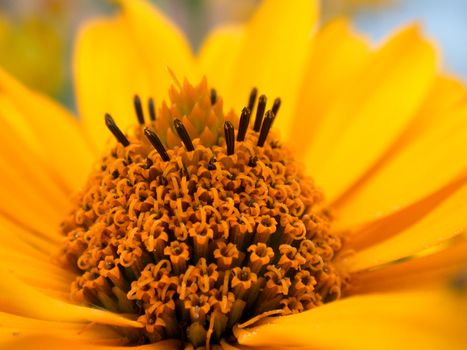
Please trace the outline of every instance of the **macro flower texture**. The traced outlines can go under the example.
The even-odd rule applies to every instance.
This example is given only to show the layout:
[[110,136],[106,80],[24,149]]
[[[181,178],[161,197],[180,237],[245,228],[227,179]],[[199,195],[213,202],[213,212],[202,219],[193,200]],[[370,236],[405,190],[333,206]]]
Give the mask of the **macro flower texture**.
[[416,24],[401,28],[380,45],[373,45],[344,19],[335,19],[320,26],[318,1],[263,0],[248,23],[221,27],[211,32],[195,55],[181,32],[146,0],[120,0],[118,14],[85,22],[76,40],[73,61],[77,116],[50,99],[26,87],[4,70],[0,70],[1,195],[0,208],[0,349],[67,349],[71,350],[164,349],[466,349],[467,318],[467,91],[461,82],[440,72],[438,52]]

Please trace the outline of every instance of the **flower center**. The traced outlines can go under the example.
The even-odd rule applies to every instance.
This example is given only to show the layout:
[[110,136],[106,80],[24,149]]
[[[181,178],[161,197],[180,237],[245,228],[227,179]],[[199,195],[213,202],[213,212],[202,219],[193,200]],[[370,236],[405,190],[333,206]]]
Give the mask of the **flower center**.
[[86,185],[76,197],[74,209],[62,224],[62,231],[66,238],[63,255],[67,264],[79,274],[71,286],[71,297],[76,302],[132,315],[145,326],[132,343],[156,342],[168,338],[179,338],[198,346],[218,343],[222,339],[233,340],[232,328],[250,320],[272,315],[287,315],[307,310],[339,297],[344,280],[333,264],[333,257],[341,246],[341,239],[330,232],[331,217],[323,203],[323,196],[303,173],[300,166],[271,129],[280,105],[278,98],[266,114],[266,96],[259,97],[253,128],[249,129],[251,112],[255,107],[257,94],[255,88],[239,119],[232,113],[222,114],[222,100],[203,82],[196,88],[187,83],[170,91],[172,105],[162,104],[156,116],[153,100],[148,105],[150,120],[145,121],[140,99],[135,97],[135,108],[139,123],[128,135],[123,134],[109,115],[105,122],[118,142],[90,176]]

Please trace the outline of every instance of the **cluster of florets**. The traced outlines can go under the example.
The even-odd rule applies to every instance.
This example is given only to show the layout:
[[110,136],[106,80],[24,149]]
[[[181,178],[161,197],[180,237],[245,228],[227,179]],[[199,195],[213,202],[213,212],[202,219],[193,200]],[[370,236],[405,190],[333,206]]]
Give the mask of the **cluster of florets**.
[[236,144],[235,151],[229,150],[229,137],[222,138],[214,145],[206,146],[199,139],[189,140],[190,147],[154,148],[154,140],[143,138],[143,126],[138,126],[133,134],[113,148],[90,177],[87,184],[75,199],[75,207],[61,227],[67,241],[63,250],[66,262],[79,273],[71,288],[72,299],[77,302],[102,307],[120,313],[133,314],[145,327],[140,340],[154,342],[167,338],[184,338],[196,346],[213,343],[231,335],[233,327],[251,319],[271,315],[286,315],[310,309],[327,301],[339,298],[343,281],[331,262],[342,244],[340,238],[330,232],[330,217],[323,205],[322,195],[305,176],[289,152],[279,143],[275,134],[258,146],[261,134],[254,132],[247,134]]

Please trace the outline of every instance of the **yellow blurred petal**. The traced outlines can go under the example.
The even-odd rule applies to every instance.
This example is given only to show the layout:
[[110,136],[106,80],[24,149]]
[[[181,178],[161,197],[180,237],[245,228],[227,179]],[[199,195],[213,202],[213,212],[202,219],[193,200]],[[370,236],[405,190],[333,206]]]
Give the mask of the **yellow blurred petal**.
[[2,344],[2,349],[7,350],[15,350],[19,349],[24,350],[61,350],[65,349],[70,350],[126,350],[130,349],[141,350],[176,350],[180,349],[180,341],[176,340],[167,340],[152,344],[128,347],[129,346],[107,345],[96,344],[92,342],[80,341],[78,336],[75,340],[66,339],[57,335],[55,336],[38,334],[33,336],[20,337],[20,339],[9,341]]
[[68,299],[71,282],[76,278],[70,272],[61,269],[53,265],[51,261],[39,261],[31,258],[25,255],[8,253],[2,248],[0,248],[0,258],[9,260],[0,262],[0,267],[15,273],[15,274],[20,280],[34,288],[36,288],[48,296],[53,295],[65,295]]
[[6,249],[0,246],[0,268],[10,271],[22,281],[32,287],[36,288],[45,294],[50,296],[57,295],[64,295],[68,298],[70,289],[70,285],[76,277],[74,274],[67,270],[62,269],[50,256],[40,257],[33,257],[24,252],[14,252],[12,248]]
[[409,141],[419,136],[433,128],[435,128],[443,124],[448,119],[446,113],[466,100],[467,96],[467,89],[464,83],[455,78],[444,76],[438,76],[430,92],[405,134],[407,134],[404,141]]
[[[234,63],[238,56],[242,41],[244,37],[244,27],[231,25],[221,27],[211,32],[204,42],[200,50],[198,57],[198,66],[201,74],[207,76],[209,84],[214,87],[224,99],[224,92],[227,91]],[[232,105],[231,101],[226,101],[227,105]]]
[[302,154],[306,151],[308,145],[318,130],[324,116],[329,110],[337,98],[354,87],[348,85],[354,82],[355,76],[369,57],[369,48],[365,39],[352,32],[352,28],[345,19],[338,19],[329,23],[319,31],[313,40],[307,60],[295,110],[292,121],[289,141],[295,152]]
[[246,330],[237,330],[236,334],[240,344],[256,347],[282,346],[310,348],[343,349],[464,349],[467,339],[465,328],[467,317],[467,305],[465,299],[445,291],[423,291],[425,292],[396,293],[353,297],[327,304],[318,308],[295,315],[273,319],[262,325]]
[[441,203],[433,210],[426,215],[420,220],[397,235],[393,237],[357,253],[346,261],[345,265],[352,271],[357,271],[366,269],[381,265],[414,255],[424,250],[437,245],[465,231],[467,224],[467,217],[465,214],[467,210],[467,186],[465,185]]
[[306,160],[310,170],[319,186],[323,187],[327,197],[333,201],[364,174],[379,158],[401,133],[411,120],[428,92],[434,78],[435,68],[435,54],[430,44],[420,36],[418,27],[412,26],[397,34],[372,56],[345,95],[339,100],[334,102],[333,108],[327,113],[317,131]]
[[30,124],[28,123],[27,119],[15,104],[6,94],[0,94],[0,112],[2,116],[2,122],[10,127],[25,146],[25,148],[28,148],[35,157],[44,157],[43,147],[41,143]]
[[[353,249],[358,251],[377,244],[390,238],[397,235],[421,220],[462,187],[466,184],[466,178],[464,177],[447,185],[440,190],[433,193],[419,201],[414,203],[409,206],[397,211],[392,214],[382,218],[365,224],[360,226],[344,229],[348,238],[346,245],[349,249]],[[334,229],[338,231],[342,230],[337,221]]]
[[[28,89],[0,68],[0,94],[4,95],[21,113],[24,119],[20,120],[3,116],[20,132],[24,131],[25,139],[33,131],[35,138],[42,147],[42,154],[50,167],[59,177],[66,187],[72,189],[81,186],[90,169],[93,159],[93,155],[75,118],[66,110],[45,96]],[[24,128],[25,123],[30,128]]]
[[150,90],[148,76],[142,72],[146,69],[143,62],[133,46],[132,39],[122,20],[119,16],[118,18],[106,20],[97,20],[87,23],[80,31],[75,48],[74,59],[74,73],[75,87],[80,115],[85,128],[96,148],[101,151],[106,143],[110,138],[110,134],[104,123],[104,113],[110,113],[123,131],[136,120],[132,102],[134,94],[138,93],[147,96]]
[[193,72],[193,59],[187,43],[171,23],[146,1],[133,0],[131,1],[122,1],[122,13],[113,18],[92,21],[82,28],[78,37],[74,57],[74,75],[79,111],[86,129],[98,150],[101,152],[110,135],[103,122],[104,114],[109,112],[123,130],[136,123],[136,118],[133,106],[133,95],[139,94],[144,104],[151,95],[159,104],[166,95],[172,79],[166,68],[170,67],[180,77]]
[[[58,211],[47,203],[47,197],[41,196],[34,192],[27,192],[27,188],[22,188],[16,184],[0,188],[0,193],[2,200],[0,204],[0,215],[5,217],[11,220],[25,228],[39,232],[43,235],[48,236],[58,236],[58,224],[61,216]],[[11,164],[3,162],[0,158],[0,168],[7,169],[2,176],[2,183],[6,184],[10,182],[15,183],[15,175],[18,176],[17,172],[15,172],[8,168]]]
[[21,186],[28,187],[29,191],[37,192],[49,198],[50,203],[60,207],[64,206],[68,201],[68,192],[63,188],[63,184],[53,172],[51,161],[47,159],[42,142],[27,121],[25,114],[21,111],[19,106],[6,96],[0,94],[0,136],[4,145],[0,153],[0,157],[6,162],[10,162],[9,167],[22,174],[21,178],[16,178],[15,183],[21,183]]
[[47,162],[32,145],[26,144],[21,136],[21,130],[16,129],[8,122],[8,118],[19,120],[24,116],[7,99],[0,95],[0,136],[4,146],[0,152],[0,166],[2,170],[0,174],[0,181],[3,185],[0,189],[1,200],[0,205],[0,213],[7,216],[26,227],[39,231],[49,237],[57,234],[59,222],[68,209],[69,203],[66,192]]
[[54,322],[40,320],[18,316],[6,313],[0,312],[0,345],[3,350],[6,344],[16,342],[35,336],[41,336],[56,337],[62,340],[70,340],[84,342],[89,342],[103,344],[110,344],[119,342],[121,344],[124,339],[110,327],[105,327],[97,325],[87,325],[78,323]]
[[375,270],[365,271],[354,274],[352,281],[351,293],[356,294],[403,290],[404,289],[426,288],[441,287],[461,269],[467,267],[467,241],[466,237],[459,237],[458,239],[454,239],[447,243],[435,248],[434,252],[430,250],[425,255],[423,252],[407,261],[403,261],[388,265]]
[[377,171],[343,202],[338,205],[340,227],[346,227],[359,224],[386,216],[423,198],[457,179],[467,171],[467,160],[465,160],[467,132],[467,104],[462,105],[464,106],[440,112],[439,119],[443,118],[443,122],[438,122],[436,127],[430,128],[414,141],[394,155],[391,160]]
[[287,2],[280,0],[264,0],[251,20],[245,28],[245,35],[231,72],[230,85],[226,100],[232,102],[232,106],[237,110],[246,105],[250,90],[254,87],[258,88],[260,94],[266,94],[270,100],[268,106],[271,106],[274,98],[281,97],[282,101],[280,115],[275,122],[275,126],[285,135],[287,134],[291,115],[307,52],[312,33],[317,21],[318,11],[318,1],[302,0]]
[[123,10],[123,17],[126,22],[127,28],[131,33],[134,41],[135,48],[141,56],[146,68],[146,74],[150,75],[152,91],[157,99],[166,95],[169,87],[173,82],[169,74],[167,74],[167,65],[178,76],[191,79],[198,78],[194,69],[194,60],[190,45],[180,30],[167,18],[146,0],[117,0],[122,4]]
[[36,289],[21,281],[9,270],[0,267],[2,278],[0,281],[0,310],[6,312],[21,316],[36,318],[41,320],[75,322],[82,322],[87,321],[111,325],[130,327],[142,327],[140,323],[127,319],[120,315],[105,311],[74,305],[48,296],[40,292]]
[[41,235],[40,233],[28,230],[1,215],[0,216],[0,247],[8,247],[9,252],[18,252],[26,254],[33,257],[42,258],[49,256],[53,253],[56,253],[60,243],[61,243],[61,239],[58,234],[51,236]]

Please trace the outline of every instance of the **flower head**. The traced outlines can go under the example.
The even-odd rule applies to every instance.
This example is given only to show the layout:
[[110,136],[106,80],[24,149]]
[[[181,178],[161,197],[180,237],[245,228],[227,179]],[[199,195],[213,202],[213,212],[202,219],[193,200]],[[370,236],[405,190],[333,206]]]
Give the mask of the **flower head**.
[[117,16],[88,23],[79,36],[75,56],[76,83],[81,120],[77,123],[65,110],[0,72],[2,139],[9,151],[2,153],[1,249],[0,309],[5,337],[0,342],[4,348],[42,348],[108,349],[129,346],[156,349],[185,347],[372,348],[462,348],[465,344],[465,265],[467,245],[464,234],[467,187],[463,152],[467,130],[466,89],[456,81],[438,74],[434,50],[414,26],[403,30],[374,50],[341,19],[316,29],[316,2],[265,0],[247,26],[219,28],[208,39],[196,59],[182,36],[163,16],[143,0],[127,0]]
[[232,326],[274,315],[287,315],[310,309],[339,298],[345,283],[344,273],[334,267],[333,259],[341,248],[341,237],[329,231],[331,219],[323,203],[323,196],[305,176],[293,156],[270,130],[278,113],[279,99],[265,114],[266,96],[259,97],[254,118],[250,126],[250,111],[254,110],[256,90],[252,91],[248,106],[244,108],[240,120],[233,115],[229,121],[221,111],[222,101],[215,91],[208,90],[205,79],[197,88],[186,82],[179,90],[172,90],[170,104],[163,104],[157,114],[150,99],[147,120],[138,95],[134,100],[137,126],[125,136],[110,115],[106,115],[106,124],[118,142],[103,159],[75,200],[75,207],[62,225],[63,234],[67,236],[62,255],[66,265],[80,273],[71,286],[71,297],[77,303],[98,306],[117,312],[133,314],[144,327],[132,341],[155,342],[168,338],[186,339],[195,346],[217,343],[232,335]]

